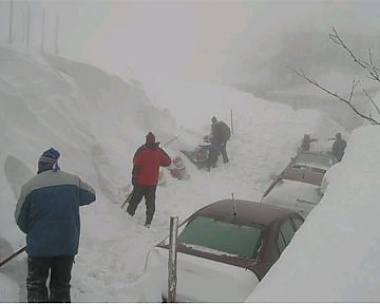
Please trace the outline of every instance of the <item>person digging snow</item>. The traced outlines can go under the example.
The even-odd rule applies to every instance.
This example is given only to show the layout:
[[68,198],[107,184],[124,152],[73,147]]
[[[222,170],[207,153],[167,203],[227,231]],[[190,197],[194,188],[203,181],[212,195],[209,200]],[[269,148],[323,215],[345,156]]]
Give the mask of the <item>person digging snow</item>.
[[[28,255],[27,265],[28,271],[26,282],[28,302],[44,303],[49,302],[71,302],[70,291],[71,274],[75,256],[78,252],[80,229],[80,218],[79,207],[93,203],[96,198],[94,189],[75,175],[61,171],[58,165],[59,152],[52,148],[43,153],[39,159],[37,175],[22,186],[15,212],[15,219],[18,226],[26,235],[26,251]],[[45,286],[49,278],[49,289]]]
[[227,143],[231,136],[231,131],[229,127],[226,123],[222,121],[218,121],[216,117],[214,116],[211,121],[212,121],[211,128],[211,144],[212,144],[216,145],[219,149],[221,154],[222,154],[223,161],[224,163],[228,163],[229,159],[228,159],[226,147]]
[[151,224],[155,211],[155,198],[157,185],[158,183],[160,166],[167,167],[171,165],[171,158],[163,149],[159,147],[160,143],[155,141],[155,135],[150,131],[146,136],[146,140],[145,144],[139,147],[135,153],[133,158],[132,181],[133,188],[132,195],[127,208],[127,212],[133,217],[136,209],[143,197],[145,197],[146,211],[146,216],[145,227],[149,228]]

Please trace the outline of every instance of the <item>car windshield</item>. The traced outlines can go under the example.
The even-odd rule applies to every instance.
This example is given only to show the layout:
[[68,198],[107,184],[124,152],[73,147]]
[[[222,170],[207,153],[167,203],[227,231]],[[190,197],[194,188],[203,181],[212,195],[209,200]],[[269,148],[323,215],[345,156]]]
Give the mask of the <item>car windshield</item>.
[[315,166],[319,168],[326,168],[326,169],[330,167],[335,163],[334,159],[330,155],[324,154],[300,153],[297,157],[294,162],[294,164],[303,165],[308,165],[312,167]]
[[189,245],[194,245],[195,248],[199,249],[199,246],[208,248],[225,254],[234,255],[245,258],[255,259],[257,256],[261,246],[264,227],[252,225],[242,225],[221,220],[205,216],[198,216],[188,223],[182,232],[178,237],[178,244]]

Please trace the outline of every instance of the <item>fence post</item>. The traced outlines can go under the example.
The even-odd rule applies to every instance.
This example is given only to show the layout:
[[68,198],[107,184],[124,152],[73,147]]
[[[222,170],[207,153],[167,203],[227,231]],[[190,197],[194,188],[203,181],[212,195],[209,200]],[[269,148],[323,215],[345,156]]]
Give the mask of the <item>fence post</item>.
[[42,11],[42,15],[41,32],[41,54],[44,54],[45,35],[45,9],[43,9]]
[[9,3],[9,29],[8,40],[9,44],[12,44],[13,40],[13,0],[10,0]]
[[176,296],[177,274],[177,243],[178,221],[178,217],[173,217],[173,215],[170,219],[170,226],[169,247],[169,251],[168,274],[168,302],[173,304],[176,300]]
[[231,129],[231,134],[232,136],[234,132],[233,131],[233,116],[232,109],[230,109],[230,115]]

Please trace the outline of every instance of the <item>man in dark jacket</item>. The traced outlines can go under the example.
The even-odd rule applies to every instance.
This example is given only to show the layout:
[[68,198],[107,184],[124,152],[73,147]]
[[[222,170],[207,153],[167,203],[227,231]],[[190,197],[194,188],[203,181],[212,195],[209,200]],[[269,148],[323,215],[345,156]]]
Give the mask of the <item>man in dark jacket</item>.
[[[74,258],[78,251],[80,231],[80,222],[79,207],[94,202],[96,198],[94,189],[83,181],[77,176],[61,171],[58,165],[59,152],[52,148],[43,153],[39,159],[37,175],[22,186],[15,213],[16,222],[19,227],[26,235],[26,251],[28,255],[28,273],[26,282],[28,302],[71,302],[70,291],[71,274]],[[50,293],[45,285],[50,271]]]
[[345,151],[346,145],[346,141],[342,139],[341,133],[337,133],[335,138],[336,138],[334,143],[333,144],[332,148],[332,152],[336,157],[339,160],[337,161],[341,161],[343,157]]
[[220,151],[222,155],[223,161],[224,163],[228,163],[229,160],[227,154],[226,146],[227,142],[230,138],[231,134],[231,131],[229,127],[226,123],[222,121],[218,121],[215,116],[213,118],[212,116],[211,133],[212,137],[211,142],[213,142],[218,146]]
[[133,158],[132,183],[134,187],[127,211],[132,216],[134,216],[136,208],[141,201],[143,197],[145,197],[146,209],[146,216],[145,227],[149,228],[151,224],[155,211],[155,195],[158,182],[160,165],[166,167],[171,165],[171,159],[165,151],[159,147],[159,143],[155,141],[155,135],[150,131],[146,136],[146,143],[138,148]]

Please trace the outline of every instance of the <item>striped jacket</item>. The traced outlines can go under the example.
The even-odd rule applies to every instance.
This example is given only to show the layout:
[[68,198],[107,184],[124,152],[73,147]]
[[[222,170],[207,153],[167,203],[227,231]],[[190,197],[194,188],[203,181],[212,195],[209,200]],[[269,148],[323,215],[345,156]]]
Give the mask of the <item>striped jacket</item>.
[[49,256],[72,255],[77,254],[78,250],[80,231],[80,220],[79,207],[83,205],[88,205],[96,200],[95,190],[76,176],[62,171],[58,171],[48,170],[41,173],[29,180],[26,184],[22,186],[20,196],[18,200],[15,212],[15,216],[16,222],[20,229],[26,234],[27,252],[29,256]]

